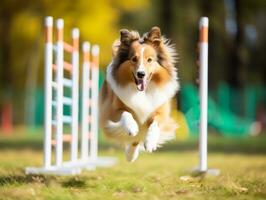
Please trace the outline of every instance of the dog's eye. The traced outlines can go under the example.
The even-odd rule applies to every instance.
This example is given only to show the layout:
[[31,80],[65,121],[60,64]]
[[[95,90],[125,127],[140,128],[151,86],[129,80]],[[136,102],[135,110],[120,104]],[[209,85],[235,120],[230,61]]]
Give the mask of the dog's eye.
[[130,60],[135,63],[136,61],[137,63],[137,57],[135,56]]
[[153,62],[152,61],[152,58],[148,58],[147,61],[149,63]]

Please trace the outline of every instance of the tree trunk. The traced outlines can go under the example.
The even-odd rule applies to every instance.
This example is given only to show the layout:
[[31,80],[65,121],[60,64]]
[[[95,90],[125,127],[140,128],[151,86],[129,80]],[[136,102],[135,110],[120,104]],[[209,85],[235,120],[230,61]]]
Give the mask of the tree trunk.
[[11,68],[10,63],[11,65],[10,48],[10,37],[11,21],[11,17],[8,10],[7,11],[3,10],[2,11],[0,15],[0,36],[1,34],[0,41],[0,110],[1,124],[0,124],[2,127],[4,132],[9,132],[11,131],[13,122],[12,117],[12,96],[11,90],[12,86],[11,85],[12,80],[11,79]]
[[244,27],[243,23],[242,18],[241,0],[235,0],[235,8],[236,20],[236,24],[237,28],[235,36],[233,39],[232,44],[231,51],[229,51],[230,55],[229,56],[229,65],[228,73],[227,75],[229,84],[235,88],[238,88],[242,86],[241,80],[240,76],[243,65],[244,64],[241,58],[241,48],[243,41],[243,32]]
[[161,12],[160,14],[161,18],[160,27],[161,27],[164,34],[169,38],[172,36],[172,31],[171,26],[172,28],[173,15],[172,11],[173,5],[173,0],[162,0],[164,1],[160,1],[161,5]]
[[2,95],[1,93],[2,99],[11,98],[9,97],[9,93],[11,89],[11,75],[10,56],[10,34],[11,22],[11,18],[8,12],[9,11],[6,11],[2,10],[0,25],[0,36],[1,34],[0,41],[0,65],[1,73],[0,71],[1,76],[0,83],[0,91],[2,91]]

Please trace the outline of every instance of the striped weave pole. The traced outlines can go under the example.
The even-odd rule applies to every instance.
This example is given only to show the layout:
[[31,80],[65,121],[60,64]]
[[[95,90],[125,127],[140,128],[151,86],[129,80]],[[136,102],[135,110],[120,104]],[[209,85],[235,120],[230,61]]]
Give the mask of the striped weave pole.
[[51,17],[46,17],[45,20],[45,56],[44,54],[45,60],[45,78],[44,82],[45,90],[45,111],[44,128],[45,133],[44,138],[45,136],[44,143],[44,167],[47,168],[51,167],[51,160],[52,148],[51,144],[52,136],[52,71],[53,49],[53,45],[52,41],[53,33],[53,18]]
[[200,125],[199,146],[199,171],[204,172],[206,172],[208,168],[207,167],[207,141],[208,121],[207,117],[208,113],[208,31],[209,21],[207,17],[203,17],[200,19],[199,26],[199,55],[200,77],[200,111],[201,109],[200,116]]
[[56,52],[56,102],[56,153],[56,166],[60,167],[62,165],[63,159],[63,80],[64,58],[63,37],[63,33],[64,23],[63,19],[58,19],[56,22],[57,37]]
[[92,93],[91,100],[91,128],[90,147],[90,157],[92,161],[96,161],[98,154],[97,156],[98,148],[98,99],[99,93],[98,95],[99,87],[98,85],[99,81],[99,47],[98,45],[94,45],[93,47],[92,45],[92,61],[91,74],[92,72],[91,81],[91,95]]
[[79,83],[79,30],[76,28],[72,30],[72,41],[73,45],[72,58],[72,113],[71,132],[72,136],[71,149],[71,160],[72,162],[76,162],[78,158],[78,106],[79,86],[78,81]]
[[82,88],[82,115],[81,134],[81,158],[83,161],[87,161],[89,154],[89,143],[88,139],[89,127],[88,118],[89,120],[89,107],[88,103],[89,99],[89,87],[88,82],[90,79],[90,45],[88,42],[84,42],[82,47],[83,51],[83,59]]

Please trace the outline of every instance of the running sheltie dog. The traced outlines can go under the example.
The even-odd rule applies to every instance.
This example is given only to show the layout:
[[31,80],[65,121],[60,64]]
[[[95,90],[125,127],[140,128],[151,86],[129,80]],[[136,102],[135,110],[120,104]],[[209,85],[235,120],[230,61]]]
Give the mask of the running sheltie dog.
[[170,116],[170,104],[171,99],[176,93],[179,88],[179,84],[177,80],[177,72],[174,65],[176,60],[176,54],[173,48],[166,39],[161,36],[161,30],[157,27],[153,27],[149,32],[140,37],[138,32],[122,29],[120,32],[120,39],[113,43],[113,58],[107,69],[106,79],[103,85],[100,96],[100,123],[107,137],[111,138],[125,145],[125,150],[127,161],[134,161],[138,156],[140,147],[144,147],[146,151],[153,152],[162,143],[173,138],[175,134],[176,124]]

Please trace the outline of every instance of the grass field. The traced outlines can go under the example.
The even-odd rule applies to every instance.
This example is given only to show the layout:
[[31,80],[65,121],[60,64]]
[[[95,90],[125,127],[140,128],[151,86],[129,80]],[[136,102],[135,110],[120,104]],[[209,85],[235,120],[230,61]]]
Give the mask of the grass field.
[[29,136],[31,134],[24,134],[25,130],[18,131],[14,137],[3,137],[0,132],[0,199],[6,200],[11,199],[53,199],[57,200],[76,199],[97,199],[101,200],[122,199],[143,199],[147,200],[158,199],[266,199],[266,139],[265,135],[255,138],[244,138],[240,139],[224,138],[217,136],[211,136],[209,140],[209,166],[221,169],[221,175],[217,177],[195,177],[189,176],[184,179],[180,178],[181,176],[188,175],[190,170],[197,165],[197,145],[196,140],[191,140],[184,142],[174,142],[167,145],[159,151],[152,154],[142,153],[139,158],[135,163],[126,163],[122,150],[112,145],[104,143],[103,148],[100,152],[100,154],[118,157],[118,162],[114,167],[85,172],[78,176],[67,176],[63,177],[53,176],[28,176],[23,173],[26,166],[34,166],[41,165],[42,159],[42,139],[36,134]]

